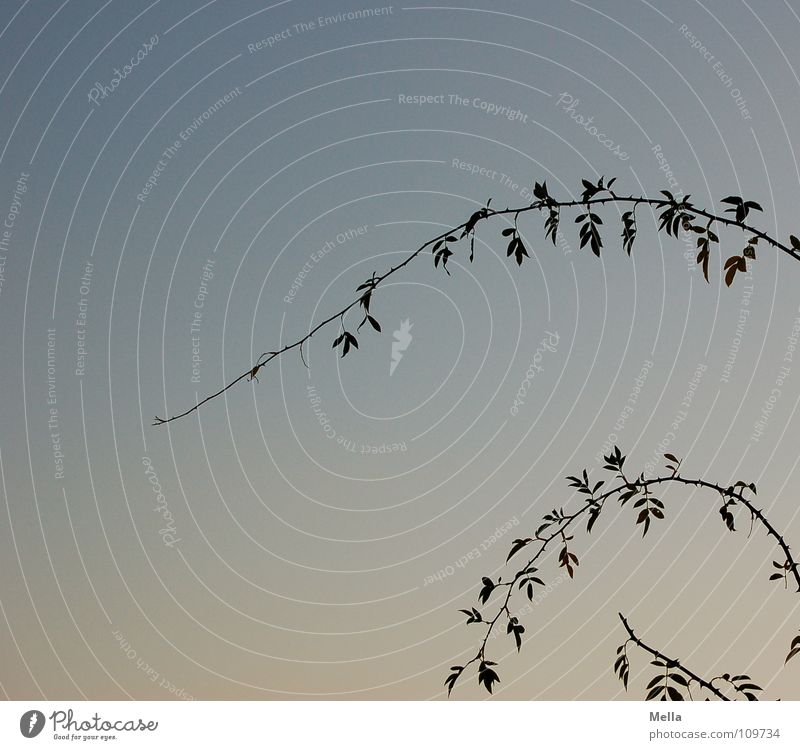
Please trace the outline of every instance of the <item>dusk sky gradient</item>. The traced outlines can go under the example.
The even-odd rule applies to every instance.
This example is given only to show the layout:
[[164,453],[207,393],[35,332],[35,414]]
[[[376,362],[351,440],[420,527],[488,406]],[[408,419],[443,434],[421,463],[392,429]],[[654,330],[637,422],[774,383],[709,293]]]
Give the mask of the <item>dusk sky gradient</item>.
[[[130,2],[13,0],[0,8],[0,213],[10,234],[0,248],[0,425],[0,694],[10,699],[442,699],[448,668],[472,658],[483,632],[457,611],[477,605],[481,577],[514,575],[504,561],[514,538],[531,536],[544,512],[580,501],[563,479],[584,469],[604,479],[600,451],[616,440],[633,471],[662,472],[664,451],[684,457],[683,474],[721,483],[756,482],[759,505],[793,548],[800,549],[798,406],[800,402],[800,264],[760,243],[751,272],[725,287],[721,264],[748,240],[741,232],[723,230],[706,285],[692,246],[657,233],[653,213],[642,208],[632,258],[623,253],[618,206],[602,207],[604,249],[600,260],[579,246],[576,211],[564,209],[558,246],[544,239],[543,216],[523,213],[518,224],[532,257],[519,268],[505,253],[504,217],[479,225],[473,264],[463,241],[443,274],[427,252],[378,288],[371,306],[383,333],[361,328],[358,349],[342,360],[331,347],[339,325],[326,327],[299,353],[290,352],[190,416],[156,428],[151,421],[186,409],[251,367],[261,353],[292,342],[352,300],[358,285],[483,206],[527,206],[535,180],[559,198],[579,198],[582,178],[616,177],[618,193],[654,195],[666,187],[715,212],[732,193],[762,205],[748,220],[783,242],[800,231],[800,2],[462,1],[456,6],[344,4],[319,0]],[[661,493],[667,516],[642,540],[633,509],[609,507],[589,537],[581,524],[572,543],[581,561],[574,581],[564,580],[553,553],[539,566],[547,594],[520,620],[527,630],[520,655],[505,630],[488,647],[500,675],[499,700],[640,699],[652,668],[637,654],[627,695],[612,671],[622,611],[643,638],[702,674],[750,673],[769,698],[800,699],[800,659],[782,666],[800,617],[797,594],[767,579],[780,552],[741,510],[735,535],[725,531],[714,495],[675,486]],[[485,698],[472,672],[452,693],[458,699]],[[406,319],[411,327],[391,375],[392,344]]]

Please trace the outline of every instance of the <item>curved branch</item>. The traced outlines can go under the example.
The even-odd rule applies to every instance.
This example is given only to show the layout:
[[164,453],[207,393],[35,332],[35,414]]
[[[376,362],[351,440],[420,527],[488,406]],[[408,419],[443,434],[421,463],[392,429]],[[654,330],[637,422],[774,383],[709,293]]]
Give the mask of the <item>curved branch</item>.
[[588,512],[600,514],[608,498],[619,496],[623,505],[631,497],[643,491],[646,498],[649,487],[672,482],[688,486],[701,487],[715,491],[724,499],[729,498],[741,503],[764,528],[775,541],[786,557],[786,568],[797,583],[800,594],[800,574],[798,563],[793,557],[789,546],[783,537],[756,506],[737,487],[744,483],[727,487],[703,480],[686,478],[677,473],[677,467],[668,475],[647,479],[642,476],[632,481],[628,480],[622,472],[623,457],[619,453],[618,477],[621,483],[597,496],[590,488],[584,472],[584,482],[573,477],[573,486],[582,485],[589,498],[574,513],[562,515],[547,526],[555,529],[547,536],[541,536],[538,531],[534,538],[516,541],[508,558],[528,544],[538,542],[539,548],[523,567],[517,571],[510,581],[496,583],[489,581],[491,585],[486,598],[496,589],[506,588],[505,596],[492,620],[471,619],[467,622],[481,622],[487,626],[487,630],[475,655],[465,663],[461,671],[474,662],[486,661],[486,646],[497,624],[504,615],[510,626],[516,624],[516,618],[510,613],[509,604],[515,584],[524,576],[529,575],[534,565],[543,555],[554,540],[561,539],[565,545],[568,538],[564,533],[578,520]]
[[[400,263],[378,276],[373,275],[371,282],[373,291],[382,282],[408,265],[425,250],[448,237],[462,239],[468,235],[474,242],[474,231],[478,224],[492,217],[513,215],[515,222],[519,215],[534,211],[575,207],[586,207],[611,203],[618,204],[647,205],[656,208],[673,208],[750,233],[793,258],[800,261],[800,246],[784,244],[748,224],[715,214],[695,207],[685,201],[679,203],[674,200],[656,199],[643,196],[619,196],[606,187],[595,191],[609,194],[599,198],[592,197],[581,200],[558,201],[549,196],[536,201],[526,206],[496,210],[486,207],[476,212],[466,221],[428,240],[411,253]],[[222,395],[245,378],[253,379],[259,370],[275,358],[288,351],[301,346],[322,328],[344,315],[361,302],[360,296],[341,309],[325,319],[300,339],[274,352],[264,361],[260,361],[215,393],[203,399],[194,406],[176,415],[166,418],[154,417],[153,426],[163,425],[191,414],[207,403]]]
[[774,527],[764,515],[762,510],[755,507],[751,501],[743,496],[742,492],[737,492],[731,487],[725,488],[710,482],[699,479],[687,479],[675,474],[675,477],[665,477],[648,480],[652,485],[669,481],[676,481],[683,484],[707,488],[717,491],[723,496],[733,497],[748,509],[751,513],[762,525],[766,530],[769,536],[772,536],[785,555],[790,571],[798,586],[797,593],[800,593],[800,572],[798,564],[793,558],[789,546],[782,535]]
[[642,641],[635,633],[622,613],[617,613],[630,638],[638,647],[654,656],[655,658],[663,660],[670,668],[674,668],[680,670],[692,680],[696,682],[702,687],[708,690],[724,701],[731,700],[723,694],[718,688],[714,687],[712,683],[699,676],[684,666],[676,659],[670,658]]

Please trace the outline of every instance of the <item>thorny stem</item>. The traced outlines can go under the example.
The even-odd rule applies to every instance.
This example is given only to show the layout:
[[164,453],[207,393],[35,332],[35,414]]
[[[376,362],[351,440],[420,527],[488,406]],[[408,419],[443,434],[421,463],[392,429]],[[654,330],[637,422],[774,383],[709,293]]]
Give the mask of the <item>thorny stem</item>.
[[[475,656],[465,663],[463,672],[471,663],[485,660],[486,646],[497,623],[505,612],[507,620],[512,617],[509,607],[509,603],[515,583],[541,558],[552,540],[563,537],[566,530],[589,510],[598,506],[603,507],[607,499],[634,488],[646,491],[653,485],[675,482],[683,485],[701,487],[713,490],[722,496],[734,498],[750,511],[752,518],[757,519],[786,555],[786,560],[800,592],[800,571],[783,536],[779,533],[764,515],[762,510],[754,506],[752,502],[734,489],[700,479],[690,479],[673,472],[669,475],[643,480],[626,481],[596,497],[591,497],[575,512],[561,518],[557,529],[548,536],[536,536],[534,540],[540,542],[540,547],[533,557],[519,570],[510,581],[496,583],[495,588],[507,587],[504,599],[493,619],[483,621],[488,627]],[[701,684],[707,684],[696,677]]]
[[[663,199],[654,199],[643,196],[620,196],[608,190],[608,196],[586,200],[557,201],[551,198],[537,201],[525,207],[496,210],[486,208],[481,210],[480,215],[474,222],[470,233],[474,239],[474,230],[477,224],[492,217],[514,215],[515,227],[517,215],[546,208],[585,207],[610,203],[620,204],[647,205],[657,208],[665,208],[670,205],[683,206],[688,213],[748,232],[795,259],[800,261],[800,251],[781,243],[763,232],[745,223],[711,213],[693,206]],[[254,379],[260,369],[279,356],[301,346],[312,338],[315,333],[338,318],[343,318],[349,311],[360,303],[360,296],[337,312],[324,319],[300,339],[273,352],[266,353],[260,357],[256,364],[223,387],[185,411],[167,418],[154,417],[153,426],[163,425],[189,415],[196,411],[202,406],[220,396],[244,379]],[[426,249],[449,235],[457,234],[466,228],[469,220],[432,238],[421,245],[404,260],[378,276],[373,276],[373,290],[382,282],[408,265]]]
[[714,687],[712,683],[699,676],[684,666],[677,660],[666,656],[642,641],[635,633],[622,613],[617,613],[631,640],[640,648],[666,663],[669,668],[680,670],[692,680],[713,693],[723,701],[731,700],[723,694],[718,688]]

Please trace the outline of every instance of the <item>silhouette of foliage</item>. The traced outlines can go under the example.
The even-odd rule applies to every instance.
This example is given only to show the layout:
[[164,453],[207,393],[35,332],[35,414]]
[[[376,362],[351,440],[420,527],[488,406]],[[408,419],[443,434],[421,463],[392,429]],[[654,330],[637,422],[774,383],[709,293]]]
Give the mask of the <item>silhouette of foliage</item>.
[[302,359],[302,346],[319,331],[338,319],[342,322],[341,334],[334,339],[333,349],[340,348],[342,357],[358,346],[357,338],[343,327],[346,317],[355,307],[361,307],[364,315],[357,330],[368,322],[377,333],[382,329],[369,309],[373,294],[384,281],[407,266],[429,248],[433,256],[434,266],[451,275],[448,264],[461,240],[469,240],[469,261],[473,263],[475,235],[480,223],[496,217],[513,218],[513,227],[505,227],[500,234],[508,239],[507,256],[520,265],[530,256],[518,227],[518,217],[531,212],[548,212],[544,222],[545,238],[556,244],[562,208],[576,208],[582,210],[574,218],[579,227],[580,248],[588,246],[598,258],[603,248],[601,229],[603,221],[595,208],[609,204],[633,206],[621,215],[623,250],[630,256],[638,230],[635,212],[640,205],[660,212],[657,230],[677,239],[681,229],[696,234],[697,254],[696,260],[708,282],[711,247],[719,244],[719,235],[711,228],[715,226],[731,227],[750,235],[743,251],[726,259],[723,266],[725,284],[731,287],[737,273],[748,271],[748,261],[756,260],[755,247],[760,241],[800,261],[800,239],[790,234],[787,245],[745,222],[752,211],[763,211],[757,202],[730,195],[720,201],[728,207],[722,213],[733,213],[733,218],[716,214],[695,206],[687,195],[679,202],[670,191],[662,190],[660,198],[617,194],[612,190],[616,177],[607,181],[602,177],[595,183],[583,178],[580,200],[557,200],[549,194],[546,182],[535,183],[533,193],[535,201],[526,206],[501,209],[490,209],[491,200],[462,223],[426,241],[399,263],[380,274],[374,272],[369,280],[356,289],[361,294],[340,310],[321,321],[298,340],[274,351],[266,352],[244,373],[184,411],[166,418],[155,416],[153,425],[162,425],[189,415],[226,392],[242,380],[254,380],[257,373],[272,360],[293,349],[298,349]]
[[800,636],[796,636],[792,641],[790,646],[790,650],[786,658],[784,663],[786,663],[800,652]]
[[[469,242],[469,262],[475,262],[475,235],[481,223],[497,217],[513,222],[500,231],[507,241],[506,255],[520,266],[530,255],[519,228],[520,216],[533,212],[544,214],[544,237],[556,246],[562,209],[577,209],[575,219],[581,248],[587,247],[599,258],[604,247],[601,228],[605,225],[597,208],[610,204],[629,207],[620,215],[622,250],[630,257],[639,231],[636,210],[644,206],[659,214],[657,230],[677,240],[680,231],[696,235],[697,261],[708,283],[711,251],[720,245],[719,227],[735,229],[748,235],[745,247],[722,263],[726,287],[756,259],[756,246],[761,242],[800,261],[800,239],[792,233],[784,243],[746,222],[752,211],[764,212],[757,202],[730,195],[720,201],[725,207],[722,215],[694,206],[688,194],[679,201],[669,190],[662,190],[659,198],[618,194],[612,190],[616,177],[607,181],[602,175],[597,182],[583,179],[580,199],[558,200],[550,195],[545,182],[534,184],[532,204],[516,208],[492,209],[490,200],[464,222],[424,242],[399,263],[380,274],[376,272],[356,289],[357,296],[344,307],[320,322],[297,341],[260,355],[256,363],[228,384],[182,412],[166,418],[155,417],[154,425],[162,425],[188,416],[244,379],[256,380],[260,370],[280,355],[297,348],[304,364],[303,347],[318,332],[338,319],[341,327],[331,346],[343,357],[360,346],[357,338],[347,327],[347,316],[355,309],[363,313],[356,332],[367,323],[379,334],[382,330],[370,307],[376,290],[388,278],[402,270],[429,248],[436,268],[451,276],[448,263],[457,253],[462,239]],[[452,666],[444,684],[449,695],[469,666],[476,663],[478,682],[490,695],[500,678],[486,654],[488,641],[501,621],[506,623],[506,635],[513,637],[517,652],[522,647],[525,628],[508,606],[515,591],[524,591],[532,601],[536,587],[545,587],[537,565],[551,546],[558,546],[557,563],[573,579],[580,564],[573,542],[578,521],[586,517],[586,532],[591,533],[610,499],[616,499],[620,509],[632,500],[636,526],[647,536],[652,522],[665,519],[665,501],[653,495],[653,488],[673,483],[711,491],[722,503],[718,510],[728,532],[736,533],[736,516],[748,512],[751,532],[757,522],[775,542],[783,558],[772,561],[771,581],[783,581],[786,590],[792,582],[800,593],[800,572],[786,541],[755,504],[756,486],[740,481],[728,486],[680,475],[682,461],[671,453],[665,454],[667,474],[647,479],[643,473],[632,479],[624,472],[625,457],[617,446],[605,459],[604,469],[614,475],[611,488],[603,490],[606,481],[590,482],[587,470],[566,480],[584,500],[572,513],[556,507],[544,516],[533,537],[514,539],[506,563],[525,549],[536,548],[524,565],[509,579],[483,577],[477,601],[485,608],[493,598],[500,605],[492,617],[474,607],[460,610],[468,624],[487,627],[476,654],[463,665]],[[724,701],[741,697],[754,702],[761,689],[746,673],[733,676],[727,673],[705,680],[674,658],[666,656],[638,637],[620,612],[619,616],[629,638],[617,649],[614,671],[627,691],[630,672],[629,644],[653,656],[650,664],[660,670],[646,686],[646,700],[693,700],[692,685]],[[792,639],[785,664],[800,652],[800,635]]]
[[[737,481],[730,485],[717,484],[703,479],[686,477],[678,473],[683,462],[672,453],[665,454],[667,474],[650,478],[640,474],[633,479],[624,472],[626,457],[616,445],[609,455],[604,456],[603,469],[614,476],[610,489],[604,489],[605,480],[592,481],[587,470],[565,479],[584,501],[573,512],[555,509],[545,514],[533,537],[514,540],[506,562],[526,548],[535,547],[527,562],[506,582],[483,577],[478,599],[483,606],[499,591],[505,591],[493,616],[474,610],[460,610],[469,616],[468,622],[484,624],[486,629],[476,653],[461,669],[455,679],[450,676],[447,683],[450,693],[466,668],[473,663],[486,664],[488,642],[499,622],[506,622],[506,632],[514,637],[517,650],[521,650],[524,628],[509,607],[514,591],[525,589],[529,600],[533,600],[534,584],[544,586],[543,579],[533,575],[550,547],[558,545],[557,566],[564,569],[570,578],[574,577],[579,560],[569,543],[573,541],[575,533],[568,534],[585,515],[588,534],[609,501],[615,498],[622,509],[630,500],[635,513],[634,526],[642,526],[643,536],[647,534],[652,519],[664,520],[665,503],[651,494],[654,487],[678,484],[712,491],[722,502],[720,513],[728,531],[735,532],[734,519],[736,512],[747,512],[753,524],[758,523],[775,542],[784,559],[772,561],[773,568],[780,570],[769,575],[770,580],[783,580],[787,589],[791,580],[800,594],[800,571],[786,541],[755,504],[756,484]],[[694,683],[723,700],[730,700],[714,683],[719,680],[728,683],[736,696],[757,701],[756,691],[762,690],[745,675],[732,676],[726,674],[706,680],[686,668],[677,659],[663,655],[636,636],[621,613],[620,618],[629,635],[628,640],[617,649],[614,671],[627,689],[630,670],[630,662],[627,647],[630,642],[655,657],[651,664],[665,670],[647,686],[646,699],[677,700],[692,699],[690,686]],[[800,652],[800,635],[792,641],[786,662]],[[489,690],[497,679],[496,671],[489,685],[478,668],[479,684]]]
[[683,701],[687,698],[694,700],[691,690],[692,684],[696,683],[698,687],[707,690],[721,700],[726,701],[732,700],[722,690],[713,684],[717,681],[724,681],[732,687],[736,696],[744,695],[747,700],[758,700],[754,691],[762,691],[759,686],[751,682],[749,675],[738,675],[733,677],[728,673],[707,680],[701,677],[675,659],[666,656],[650,646],[637,636],[623,614],[617,613],[629,637],[617,650],[617,659],[614,666],[614,671],[622,681],[627,691],[629,668],[627,653],[627,645],[632,642],[639,648],[655,657],[649,664],[664,670],[649,681],[646,687],[647,693],[644,700]]

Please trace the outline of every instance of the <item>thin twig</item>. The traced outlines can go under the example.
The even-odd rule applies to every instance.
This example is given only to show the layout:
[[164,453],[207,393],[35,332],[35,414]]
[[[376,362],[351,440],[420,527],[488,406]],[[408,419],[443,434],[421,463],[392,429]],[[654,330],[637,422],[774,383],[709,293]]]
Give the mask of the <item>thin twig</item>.
[[[549,208],[586,207],[611,203],[641,205],[649,205],[655,208],[665,208],[671,205],[684,207],[687,212],[751,233],[796,260],[800,260],[800,251],[781,243],[760,230],[743,223],[695,207],[691,204],[679,204],[674,201],[631,196],[620,196],[608,190],[609,196],[584,200],[557,201],[552,198],[537,201],[527,206],[497,210],[485,208],[478,212],[470,219],[423,243],[404,260],[381,275],[373,277],[373,290],[382,282],[409,264],[427,248],[448,236],[464,232],[470,223],[470,232],[473,236],[476,225],[492,217],[513,215],[515,221],[520,214]],[[189,415],[210,401],[222,395],[243,379],[251,377],[274,358],[305,343],[319,330],[335,320],[341,318],[361,301],[359,296],[343,308],[325,319],[300,339],[275,352],[265,361],[257,364],[239,376],[215,393],[205,398],[185,411],[167,418],[155,417],[153,426],[163,425]]]
[[522,568],[518,570],[510,581],[498,582],[493,588],[507,587],[505,595],[495,616],[490,620],[482,620],[488,627],[475,656],[464,664],[464,669],[472,663],[485,660],[486,656],[485,651],[488,641],[498,622],[505,613],[507,621],[512,617],[509,605],[514,585],[542,556],[553,540],[564,536],[564,532],[588,511],[599,506],[602,509],[609,498],[634,489],[646,491],[650,486],[667,483],[674,483],[711,489],[722,496],[734,498],[749,510],[752,518],[757,519],[782,550],[800,592],[800,572],[786,541],[764,515],[762,510],[755,507],[751,501],[732,487],[726,487],[700,479],[689,479],[674,472],[668,475],[647,479],[629,480],[620,472],[622,483],[596,497],[592,496],[579,508],[573,513],[562,517],[556,525],[556,529],[548,536],[536,536],[532,541],[540,542],[540,547]]

